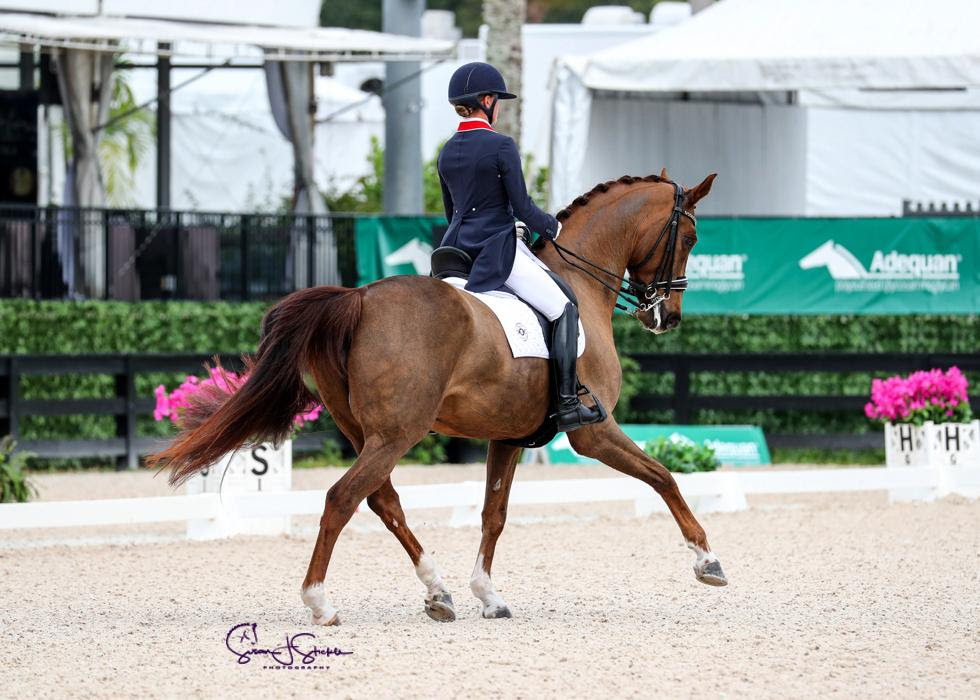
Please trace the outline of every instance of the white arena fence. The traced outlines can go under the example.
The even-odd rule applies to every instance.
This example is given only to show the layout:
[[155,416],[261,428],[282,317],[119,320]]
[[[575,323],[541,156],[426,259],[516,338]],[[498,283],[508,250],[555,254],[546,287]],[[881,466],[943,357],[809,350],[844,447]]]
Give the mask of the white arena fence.
[[[288,531],[290,515],[321,515],[324,506],[325,490],[240,493],[203,493],[190,495],[74,501],[58,501],[0,505],[0,530],[121,525],[187,520],[190,539],[211,539],[243,533],[271,533]],[[802,470],[728,471],[674,475],[691,508],[700,513],[737,511],[747,509],[746,495],[833,492],[889,491],[892,501],[927,501],[953,493],[974,497],[980,496],[980,467],[933,467],[851,468]],[[513,505],[551,505],[612,502],[632,502],[635,516],[667,511],[662,499],[648,486],[633,478],[604,478],[559,480],[515,481],[509,502]],[[452,508],[449,526],[479,525],[485,487],[481,480],[455,483],[397,486],[403,510]],[[261,522],[272,525],[264,529],[253,526]]]

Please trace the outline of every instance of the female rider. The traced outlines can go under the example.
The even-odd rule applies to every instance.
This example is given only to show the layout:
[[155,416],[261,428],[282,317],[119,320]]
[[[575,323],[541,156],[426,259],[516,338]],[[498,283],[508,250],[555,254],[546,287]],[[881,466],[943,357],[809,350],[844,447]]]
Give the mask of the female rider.
[[449,225],[441,244],[462,249],[474,259],[466,290],[474,292],[495,290],[505,285],[553,322],[551,356],[557,382],[557,426],[559,431],[568,431],[603,420],[606,414],[597,401],[594,409],[579,402],[576,372],[578,311],[548,274],[547,269],[515,235],[515,214],[540,236],[551,241],[559,236],[561,225],[557,219],[536,206],[527,193],[518,149],[513,139],[491,129],[498,113],[500,99],[513,99],[517,96],[507,92],[502,75],[489,64],[474,61],[457,69],[450,80],[448,92],[449,101],[462,118],[457,131],[441,150],[438,159],[438,169],[446,215]]

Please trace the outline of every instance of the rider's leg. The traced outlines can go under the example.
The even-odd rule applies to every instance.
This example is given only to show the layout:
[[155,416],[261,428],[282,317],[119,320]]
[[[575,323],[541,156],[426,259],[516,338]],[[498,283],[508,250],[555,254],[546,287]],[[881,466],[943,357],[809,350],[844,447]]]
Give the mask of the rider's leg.
[[558,406],[557,417],[559,431],[568,431],[604,420],[605,412],[596,400],[595,408],[583,405],[578,398],[578,383],[576,373],[578,318],[577,308],[567,298],[551,277],[528,255],[518,249],[512,271],[505,284],[553,322],[551,355],[556,378]]
[[529,255],[517,250],[512,271],[505,284],[523,299],[540,312],[550,321],[556,321],[564,312],[565,306],[570,301],[551,277]]

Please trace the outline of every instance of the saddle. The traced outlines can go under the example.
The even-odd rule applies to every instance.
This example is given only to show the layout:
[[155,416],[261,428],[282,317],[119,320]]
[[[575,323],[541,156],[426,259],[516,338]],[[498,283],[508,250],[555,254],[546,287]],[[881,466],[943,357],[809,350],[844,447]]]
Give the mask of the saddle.
[[[442,246],[434,250],[431,256],[431,276],[437,279],[453,277],[468,279],[470,274],[473,262],[471,257],[463,250],[449,246]],[[533,433],[522,438],[500,441],[509,444],[522,447],[534,448],[541,447],[549,443],[557,433],[557,423],[554,416],[557,408],[556,391],[554,372],[549,369],[550,384],[549,393],[550,397],[548,415],[542,425]],[[541,328],[546,343],[550,351],[552,323],[525,300],[508,287],[502,286],[500,290],[513,295],[531,308]],[[548,273],[571,302],[577,306],[577,297],[568,283],[553,271],[547,270]]]

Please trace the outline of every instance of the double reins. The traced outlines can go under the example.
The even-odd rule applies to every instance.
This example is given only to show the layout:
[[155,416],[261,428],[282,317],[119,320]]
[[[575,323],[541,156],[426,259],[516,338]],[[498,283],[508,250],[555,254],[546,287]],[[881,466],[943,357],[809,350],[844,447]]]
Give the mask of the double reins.
[[[560,245],[554,240],[549,240],[563,261],[586,274],[621,299],[636,308],[631,310],[617,302],[616,307],[632,315],[653,309],[669,298],[671,291],[684,291],[688,286],[687,276],[673,277],[677,246],[677,235],[680,216],[685,216],[696,225],[697,221],[694,215],[683,208],[684,193],[681,187],[673,181],[668,181],[675,188],[675,200],[672,212],[653,245],[635,269],[642,268],[652,257],[666,236],[666,248],[663,260],[650,283],[645,284],[638,278],[626,279],[621,275],[608,270],[579,255],[573,251]],[[588,269],[572,261],[569,256],[618,281],[616,286],[611,285]]]

